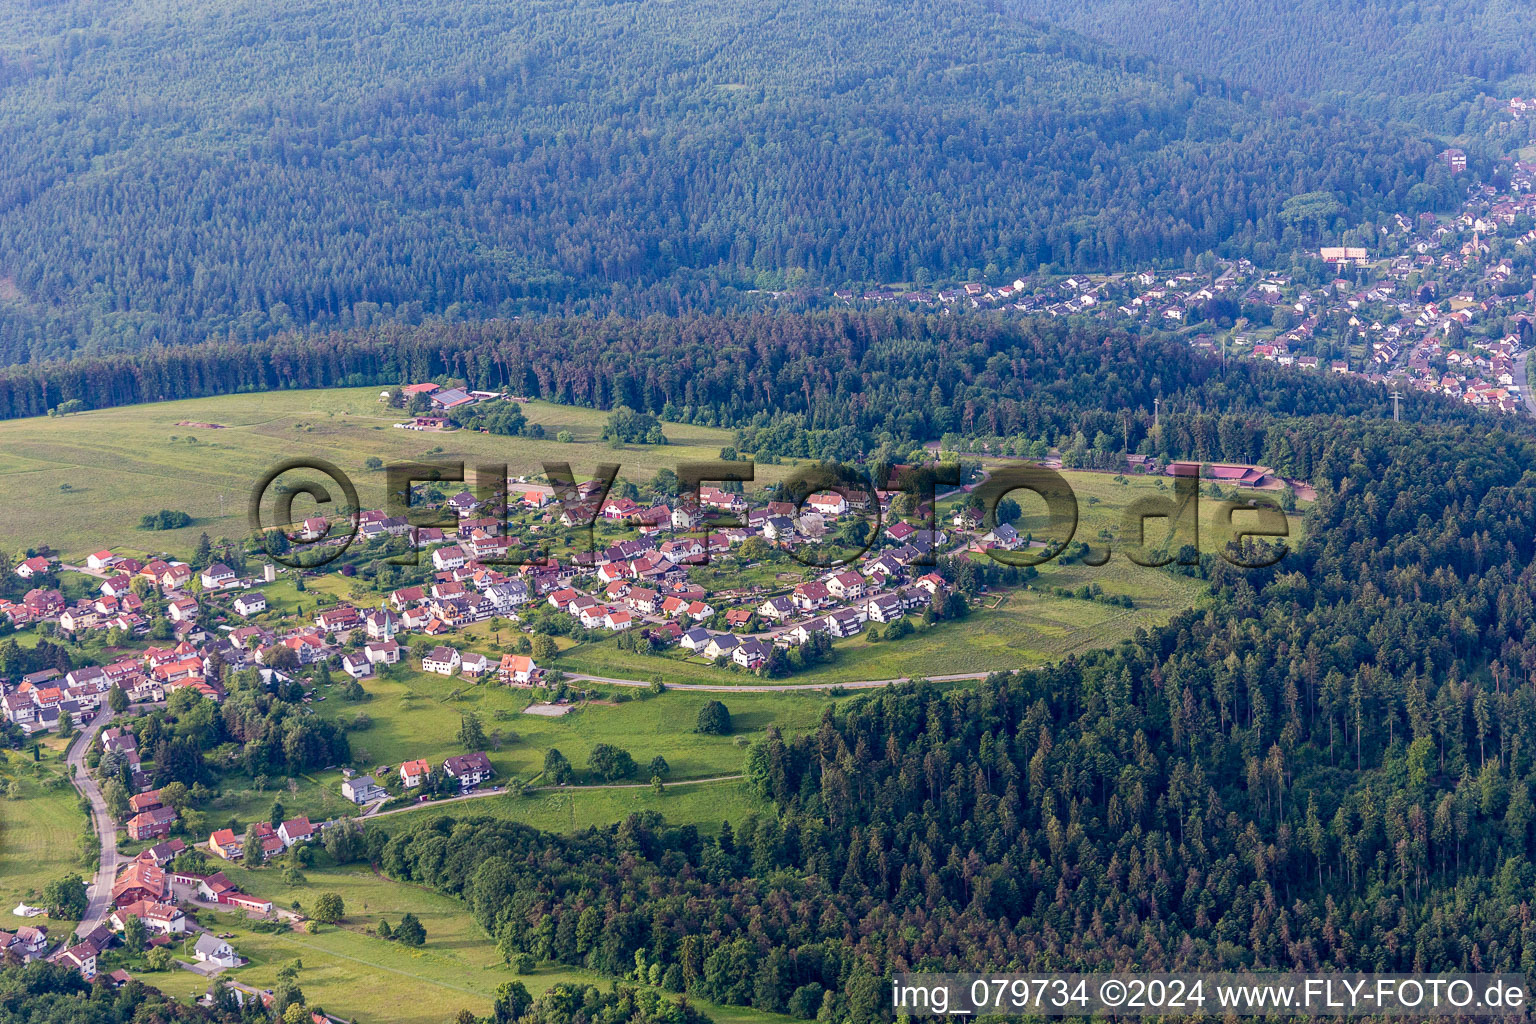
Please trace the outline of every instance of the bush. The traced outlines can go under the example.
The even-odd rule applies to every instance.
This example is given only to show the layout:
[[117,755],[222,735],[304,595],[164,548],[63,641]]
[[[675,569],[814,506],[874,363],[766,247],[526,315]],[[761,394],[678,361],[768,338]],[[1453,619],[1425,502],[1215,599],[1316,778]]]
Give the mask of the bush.
[[600,743],[595,745],[589,757],[588,769],[605,781],[633,777],[637,770],[637,764],[629,752],[608,743]]
[[182,528],[191,525],[193,519],[188,513],[176,510],[163,509],[156,513],[145,514],[140,520],[140,529],[160,531]]
[[731,730],[731,724],[730,715],[725,705],[718,700],[710,700],[700,708],[696,724],[696,732],[708,735],[728,735]]

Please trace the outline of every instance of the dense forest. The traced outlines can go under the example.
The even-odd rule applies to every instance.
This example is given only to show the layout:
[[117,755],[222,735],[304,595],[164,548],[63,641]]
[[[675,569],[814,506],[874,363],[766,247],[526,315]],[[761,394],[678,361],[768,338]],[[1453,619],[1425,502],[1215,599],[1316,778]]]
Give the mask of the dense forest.
[[1298,95],[1338,103],[1365,117],[1410,119],[1450,134],[1476,134],[1491,122],[1494,107],[1480,96],[1530,93],[1536,71],[1536,10],[1527,4],[1478,0],[1437,0],[1433,3],[1378,0],[1164,0],[1153,5],[1126,0],[1009,0],[1008,9],[1026,17],[1043,19],[1118,46],[1278,97]]
[[[0,418],[37,415],[76,400],[86,408],[291,387],[393,384],[448,376],[555,402],[602,408],[624,406],[668,420],[739,428],[742,450],[758,454],[849,460],[889,444],[938,440],[947,433],[1030,436],[1069,446],[1079,433],[1087,444],[1182,458],[1264,461],[1288,475],[1306,477],[1331,427],[1322,417],[1389,416],[1390,403],[1381,387],[1347,376],[1311,373],[1245,360],[1224,363],[1196,352],[1180,339],[1138,336],[1065,321],[878,314],[812,314],[490,321],[426,328],[394,326],[315,339],[287,337],[245,344],[213,343],[0,369]],[[1449,399],[1425,394],[1404,407],[1408,419],[1441,423],[1487,423],[1488,415]],[[1164,421],[1154,434],[1151,408],[1161,397]]]
[[675,991],[823,1020],[874,1021],[883,1010],[879,979],[896,969],[1286,969],[1304,971],[1530,971],[1536,967],[1536,931],[1527,900],[1536,879],[1536,747],[1536,602],[1536,480],[1530,439],[1462,427],[1353,422],[1332,425],[1313,469],[1319,495],[1297,554],[1270,569],[1241,571],[1207,558],[1208,597],[1195,608],[1117,648],[956,688],[909,683],[830,708],[813,734],[760,739],[748,753],[747,780],[774,809],[712,840],[649,816],[563,838],[491,818],[444,818],[371,834],[371,848],[388,874],[459,895],[510,958],[521,951],[612,972],[638,972]]
[[[1009,14],[981,0],[649,4],[644,2],[421,0],[384,9],[366,2],[170,5],[107,2],[0,5],[0,361],[220,338],[243,342],[283,330],[536,312],[676,312],[740,305],[748,289],[1011,276],[1043,265],[1099,269],[1190,258],[1210,248],[1264,258],[1385,213],[1447,204],[1453,189],[1425,138],[1333,110],[1233,96],[1226,87]],[[1286,201],[1311,196],[1328,217],[1297,216]]]

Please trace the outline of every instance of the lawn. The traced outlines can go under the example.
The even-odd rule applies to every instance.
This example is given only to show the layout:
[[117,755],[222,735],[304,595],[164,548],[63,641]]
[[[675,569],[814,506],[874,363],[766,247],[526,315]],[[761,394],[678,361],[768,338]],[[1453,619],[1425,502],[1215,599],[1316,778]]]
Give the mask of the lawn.
[[[481,1016],[489,1015],[495,990],[503,981],[519,979],[535,996],[560,981],[593,984],[606,989],[612,980],[587,971],[547,963],[530,975],[516,975],[497,955],[494,942],[484,934],[460,901],[417,886],[388,880],[362,867],[310,869],[303,884],[289,887],[274,869],[252,871],[233,865],[225,871],[242,889],[273,899],[278,906],[309,905],[320,892],[337,892],[345,900],[346,916],[340,927],[325,926],[316,934],[256,932],[234,915],[220,915],[217,928],[237,933],[231,944],[252,962],[230,976],[261,989],[273,986],[279,966],[297,960],[303,961],[298,980],[308,1002],[364,1023],[439,1024],[464,1007]],[[395,925],[406,910],[416,914],[426,930],[427,944],[416,950],[369,935],[383,919]],[[701,1008],[723,1024],[770,1024],[791,1020],[738,1007],[717,1007],[701,1003]]]
[[[362,502],[369,507],[383,507],[385,474],[364,470],[364,459],[375,455],[388,463],[429,457],[488,464],[506,463],[512,475],[538,474],[541,461],[567,461],[580,478],[601,462],[619,462],[622,478],[642,483],[663,466],[674,468],[681,461],[713,460],[734,439],[730,431],[666,423],[667,446],[628,445],[617,451],[601,440],[605,411],[535,402],[526,406],[529,420],[545,426],[548,440],[534,440],[469,432],[427,433],[393,429],[405,414],[379,403],[379,387],[256,393],[124,407],[69,415],[15,420],[0,424],[0,498],[9,513],[0,538],[8,549],[46,544],[73,558],[107,546],[125,553],[190,555],[202,531],[215,538],[244,536],[246,509],[252,487],[271,466],[293,456],[320,456],[352,476]],[[163,532],[137,529],[141,515],[167,508],[185,511],[196,519],[190,527]],[[758,466],[761,481],[779,478],[788,466]],[[574,435],[570,444],[553,440],[561,430]],[[220,424],[221,429],[187,426],[182,423]],[[302,515],[305,499],[294,506]]]
[[[77,863],[78,839],[87,821],[79,806],[77,792],[68,784],[46,786],[32,772],[30,755],[8,754],[0,771],[0,790],[14,778],[21,788],[21,799],[10,799],[0,794],[0,910],[7,912],[20,900],[35,902],[47,882],[71,872],[89,873]],[[64,778],[54,765],[43,767],[41,778]],[[11,927],[24,922],[19,918],[11,918]]]

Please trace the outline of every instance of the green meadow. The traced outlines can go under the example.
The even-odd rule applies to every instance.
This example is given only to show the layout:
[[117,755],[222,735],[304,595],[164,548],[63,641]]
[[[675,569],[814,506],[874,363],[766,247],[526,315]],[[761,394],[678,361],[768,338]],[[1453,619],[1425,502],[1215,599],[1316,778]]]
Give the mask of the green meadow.
[[[520,980],[535,996],[561,981],[609,987],[613,979],[564,965],[543,964],[530,974],[519,975],[499,960],[494,943],[479,927],[461,902],[418,886],[394,882],[361,867],[309,869],[300,885],[287,884],[275,869],[250,870],[232,865],[225,872],[244,890],[272,899],[280,907],[307,906],[323,891],[342,895],[346,914],[339,926],[321,926],[313,934],[302,931],[257,932],[240,916],[225,913],[212,923],[218,930],[236,933],[230,944],[252,962],[229,975],[256,988],[272,988],[280,966],[300,961],[298,982],[308,1003],[365,1023],[439,1024],[466,1008],[480,1016],[489,1015],[496,988],[506,980]],[[415,949],[378,938],[374,933],[383,919],[395,925],[406,910],[418,915],[427,934],[425,945]],[[722,1007],[694,1001],[720,1024],[788,1024],[790,1019],[739,1007]],[[178,976],[164,986],[171,995],[179,995]],[[151,974],[146,980],[154,984],[162,978]]]
[[[691,786],[689,782],[740,774],[749,742],[774,724],[789,735],[813,730],[832,698],[824,692],[751,692],[717,694],[672,690],[658,696],[633,690],[622,702],[590,701],[557,718],[524,713],[531,696],[525,689],[426,674],[400,666],[363,682],[368,699],[350,703],[322,687],[326,699],[312,704],[315,713],[349,725],[354,768],[368,773],[384,766],[393,772],[403,760],[423,758],[436,762],[465,751],[458,734],[466,714],[478,716],[488,740],[486,751],[502,784],[513,778],[539,786],[546,751],[558,748],[576,770],[575,786],[516,797],[504,794],[442,805],[443,813],[490,814],[562,831],[620,820],[633,810],[656,809],[675,819],[714,828],[728,814],[758,809],[741,790],[722,782]],[[268,817],[275,798],[281,801],[287,814],[306,814],[316,821],[358,813],[340,794],[340,769],[268,780],[264,789],[239,773],[224,776],[217,795],[203,807],[212,826],[232,819],[241,825]],[[636,775],[607,788],[585,768],[592,748],[606,742],[628,751],[638,764]],[[700,706],[716,696],[724,700],[732,716],[732,735],[710,736],[693,732]],[[649,764],[660,755],[668,764],[663,795],[651,793]],[[410,813],[425,814],[438,810],[430,804]]]
[[[17,901],[36,902],[49,881],[75,871],[89,880],[89,870],[78,863],[78,839],[86,824],[86,817],[79,807],[79,796],[50,758],[35,769],[30,753],[8,753],[0,770],[0,914],[12,929],[26,920],[8,916]],[[13,800],[3,793],[12,780],[19,786],[19,797]]]
[[[245,536],[247,506],[254,486],[269,469],[287,458],[305,456],[325,458],[352,477],[364,507],[384,506],[385,474],[364,470],[365,459],[376,456],[386,463],[427,459],[464,460],[470,465],[505,463],[513,476],[540,474],[542,461],[568,462],[579,479],[591,473],[599,462],[618,462],[622,477],[638,483],[682,461],[713,460],[734,439],[730,431],[665,423],[669,445],[627,445],[616,449],[601,440],[605,411],[535,402],[526,406],[527,419],[546,428],[544,441],[466,431],[420,432],[393,428],[406,414],[383,405],[378,387],[255,393],[142,405],[0,423],[0,499],[8,513],[0,537],[7,549],[48,545],[74,559],[107,546],[122,553],[166,553],[189,556],[203,531],[215,538]],[[195,519],[190,527],[166,531],[139,530],[141,516],[163,509],[185,511]],[[778,479],[788,468],[766,465],[758,468],[761,480]],[[295,514],[313,514],[306,498],[295,503]],[[573,436],[567,444],[554,439],[562,430]]]

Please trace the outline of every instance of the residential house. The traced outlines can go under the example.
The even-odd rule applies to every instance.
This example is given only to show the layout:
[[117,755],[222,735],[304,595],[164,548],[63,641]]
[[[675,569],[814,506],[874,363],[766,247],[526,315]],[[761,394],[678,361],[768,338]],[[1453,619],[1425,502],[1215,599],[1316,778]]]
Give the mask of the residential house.
[[771,647],[758,639],[749,637],[741,641],[731,653],[732,661],[752,671],[756,670],[765,665],[771,652]]
[[855,635],[862,631],[864,620],[853,609],[838,609],[827,616],[828,630],[834,637],[845,638]]
[[188,596],[183,596],[171,600],[167,606],[167,618],[174,623],[189,622],[194,621],[198,613],[198,604],[194,599]]
[[902,601],[895,595],[887,593],[878,595],[867,602],[864,607],[869,620],[880,623],[886,623],[902,617],[904,613]]
[[467,790],[492,777],[494,772],[487,756],[483,751],[446,758],[443,764],[444,772],[458,783],[461,790]]
[[462,660],[458,650],[444,646],[438,646],[422,658],[422,671],[448,676],[453,675],[458,669]]
[[231,861],[240,859],[243,854],[243,838],[236,835],[232,829],[226,828],[212,832],[206,845],[211,853],[223,859]]
[[55,962],[76,969],[85,979],[93,979],[96,973],[98,949],[92,944],[87,942],[78,944],[64,950],[51,959]]
[[464,566],[468,560],[468,556],[459,545],[451,545],[435,550],[432,555],[433,567],[439,571],[450,570]]
[[234,609],[240,616],[247,617],[266,611],[267,601],[264,595],[257,593],[246,593],[234,598]]
[[171,889],[163,870],[149,861],[135,860],[129,864],[114,882],[111,892],[111,905],[118,907],[142,900],[165,902],[171,895]]
[[137,841],[142,841],[162,836],[168,835],[172,825],[177,819],[177,812],[171,807],[157,807],[134,815],[125,825],[130,838]]
[[849,570],[832,576],[826,582],[826,588],[833,597],[843,600],[852,600],[862,596],[866,588],[866,582],[863,576],[855,571]]
[[342,793],[345,798],[358,805],[363,805],[383,799],[388,795],[386,790],[371,776],[364,775],[344,780],[341,787]]
[[200,573],[200,581],[204,591],[213,591],[237,584],[237,576],[233,569],[222,563],[216,563],[210,565]]
[[700,627],[684,632],[679,641],[679,646],[689,651],[703,651],[714,637],[707,629]]
[[238,966],[241,961],[227,941],[217,938],[212,933],[201,933],[194,945],[194,956],[197,961],[227,968]]
[[24,579],[30,579],[44,574],[48,571],[49,565],[48,559],[41,556],[33,556],[22,561],[14,570],[17,575]]
[[834,603],[834,599],[826,583],[818,581],[799,584],[792,593],[791,599],[796,608],[801,611],[813,611],[828,607]]
[[705,644],[700,652],[707,659],[714,660],[731,655],[741,639],[733,634],[723,633],[711,636],[709,642]]
[[507,654],[502,657],[499,667],[499,677],[501,682],[510,685],[531,685],[534,680],[538,668],[530,657],[519,655]]
[[415,788],[420,786],[425,782],[431,771],[431,763],[423,759],[402,762],[399,771],[403,785],[407,788]]
[[327,634],[338,634],[349,633],[362,625],[362,619],[357,609],[350,605],[342,605],[318,614],[315,619],[315,626]]
[[831,492],[819,492],[807,498],[805,504],[825,517],[837,517],[846,513],[850,507],[848,501],[841,493]]
[[317,835],[317,831],[306,816],[301,816],[284,822],[276,828],[276,832],[286,848],[301,842],[309,842]]
[[146,900],[140,900],[119,908],[110,915],[108,923],[116,931],[124,930],[127,920],[132,917],[140,918],[149,933],[161,935],[186,933],[187,921],[185,913],[173,904]]
[[977,542],[983,549],[996,548],[1012,551],[1019,547],[1021,539],[1014,527],[1006,523],[998,523],[991,530],[979,537]]
[[372,675],[374,671],[374,664],[366,652],[354,652],[343,656],[341,663],[342,670],[353,678],[359,680]]
[[396,664],[400,659],[402,649],[400,644],[392,639],[386,641],[369,643],[365,645],[364,650],[365,656],[372,665],[384,664]]

